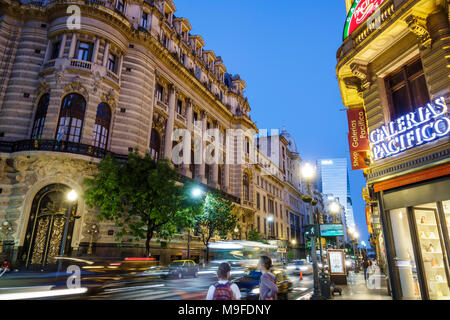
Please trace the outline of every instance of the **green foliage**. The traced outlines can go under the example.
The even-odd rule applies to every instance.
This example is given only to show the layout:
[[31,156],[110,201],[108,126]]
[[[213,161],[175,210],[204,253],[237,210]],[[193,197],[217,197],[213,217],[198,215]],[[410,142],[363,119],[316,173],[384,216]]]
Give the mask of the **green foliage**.
[[265,244],[269,244],[267,243],[269,242],[264,239],[263,239],[261,235],[257,230],[254,229],[250,231],[247,236],[247,240],[251,241],[260,242]]
[[208,245],[212,237],[216,235],[220,236],[222,238],[226,238],[228,234],[232,232],[236,227],[238,220],[237,216],[232,213],[234,205],[231,201],[221,198],[218,194],[208,193],[204,199],[203,214],[195,217],[195,227],[197,232],[200,236],[204,245],[206,246],[207,256],[206,258],[208,262],[209,252]]
[[99,173],[92,179],[86,179],[85,183],[88,188],[85,193],[85,198],[88,206],[99,208],[99,220],[113,221],[120,230],[116,235],[116,239],[126,239],[126,241],[137,241],[146,240],[147,255],[150,253],[150,242],[155,234],[162,239],[169,239],[180,230],[193,225],[195,215],[201,213],[201,201],[190,199],[190,186],[184,186],[176,182],[177,176],[177,171],[169,165],[167,161],[163,160],[156,162],[149,157],[148,153],[145,157],[140,156],[137,151],[130,153],[127,162],[119,162],[109,155],[98,165]]

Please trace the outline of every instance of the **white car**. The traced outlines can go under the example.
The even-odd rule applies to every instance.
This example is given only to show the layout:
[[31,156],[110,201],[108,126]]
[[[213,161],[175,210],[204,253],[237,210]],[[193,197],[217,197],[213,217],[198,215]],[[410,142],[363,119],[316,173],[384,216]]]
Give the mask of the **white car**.
[[288,264],[288,266],[286,268],[288,272],[295,273],[300,273],[301,270],[303,275],[308,275],[313,273],[313,269],[312,264],[308,262],[305,260],[295,260]]

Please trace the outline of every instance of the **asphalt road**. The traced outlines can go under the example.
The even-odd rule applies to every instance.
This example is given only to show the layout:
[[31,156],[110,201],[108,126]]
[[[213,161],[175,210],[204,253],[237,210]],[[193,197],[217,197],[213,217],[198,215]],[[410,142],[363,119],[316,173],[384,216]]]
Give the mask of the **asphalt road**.
[[[103,300],[204,300],[206,296],[208,289],[211,284],[215,283],[216,279],[210,275],[199,275],[198,278],[173,279],[165,280],[158,279],[146,281],[138,284],[132,284],[125,286],[105,288],[104,291],[94,295],[87,295],[70,298],[73,299]],[[302,281],[298,280],[298,276],[290,275],[289,277],[293,284],[293,288],[289,295],[289,300],[295,300],[308,299],[313,287],[312,275],[304,276]]]

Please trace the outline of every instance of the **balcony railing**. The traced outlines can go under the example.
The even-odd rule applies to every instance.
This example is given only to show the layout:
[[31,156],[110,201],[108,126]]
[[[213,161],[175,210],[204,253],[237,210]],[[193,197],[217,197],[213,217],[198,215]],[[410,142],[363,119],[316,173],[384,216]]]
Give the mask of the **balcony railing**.
[[178,113],[176,115],[177,120],[181,122],[182,123],[186,124],[186,118],[182,115]]
[[120,83],[120,79],[118,75],[113,72],[109,70],[106,70],[106,75],[116,83],[118,84]]
[[47,140],[39,139],[41,140],[26,140],[11,142],[0,141],[0,152],[12,153],[16,152],[27,151],[45,151],[60,152],[71,153],[89,156],[99,158],[104,158],[108,152],[104,149],[84,144],[71,142],[67,141]]
[[91,70],[92,66],[92,63],[87,61],[82,60],[72,59],[70,63],[71,66],[84,69]]
[[168,105],[164,102],[155,98],[156,100],[156,106],[165,112],[168,113]]

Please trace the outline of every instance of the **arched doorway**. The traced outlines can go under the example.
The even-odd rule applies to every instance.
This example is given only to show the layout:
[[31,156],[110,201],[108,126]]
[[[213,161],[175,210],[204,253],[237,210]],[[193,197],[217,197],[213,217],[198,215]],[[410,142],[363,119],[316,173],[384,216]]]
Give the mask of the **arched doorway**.
[[[60,252],[69,203],[67,199],[67,195],[71,189],[68,186],[60,184],[53,184],[45,187],[38,192],[35,196],[32,203],[29,220],[27,228],[23,250],[21,255],[21,259],[27,269],[42,270],[48,266],[57,264],[54,257],[59,256]],[[67,239],[64,254],[70,254],[70,246],[74,223],[73,219],[70,219]],[[76,212],[77,206],[76,201],[72,208],[72,213]]]

